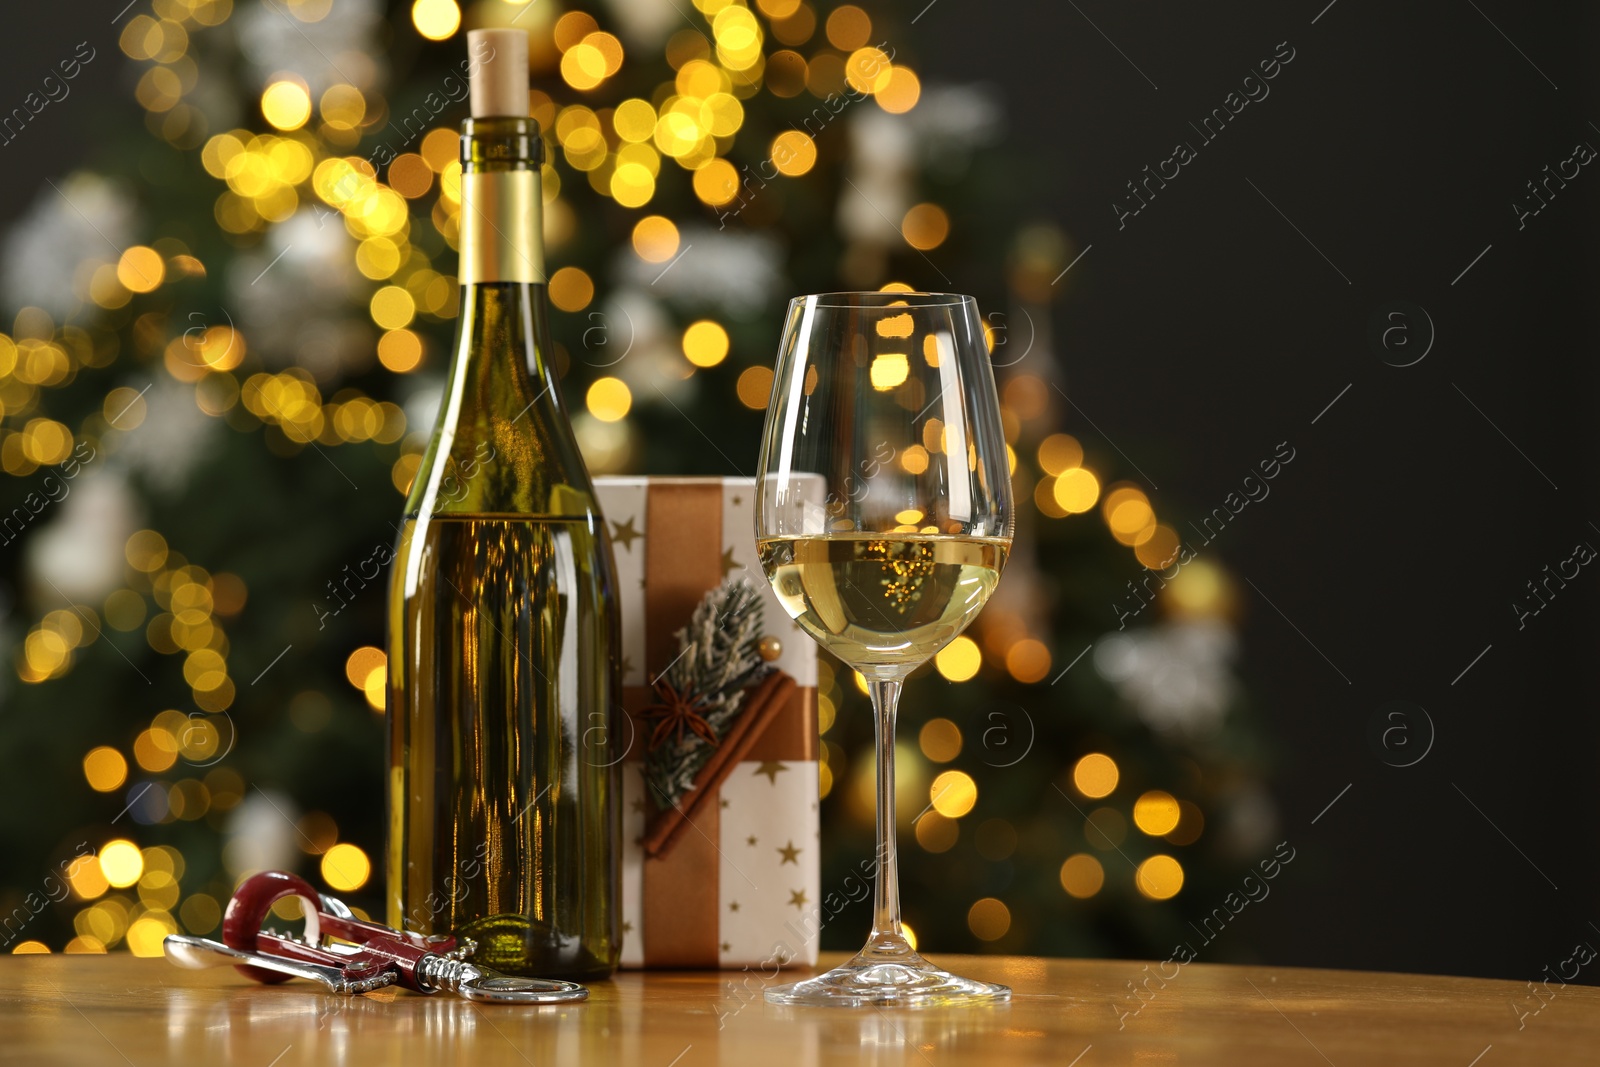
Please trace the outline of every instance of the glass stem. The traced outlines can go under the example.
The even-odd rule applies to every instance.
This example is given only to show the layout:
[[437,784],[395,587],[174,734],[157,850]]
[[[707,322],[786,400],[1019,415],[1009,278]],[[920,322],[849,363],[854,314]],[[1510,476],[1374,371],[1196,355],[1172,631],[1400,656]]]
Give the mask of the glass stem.
[[877,864],[872,933],[864,953],[877,956],[900,956],[912,953],[901,928],[897,854],[895,773],[895,732],[897,709],[902,682],[896,679],[872,679],[869,684],[876,728],[877,787],[876,812]]

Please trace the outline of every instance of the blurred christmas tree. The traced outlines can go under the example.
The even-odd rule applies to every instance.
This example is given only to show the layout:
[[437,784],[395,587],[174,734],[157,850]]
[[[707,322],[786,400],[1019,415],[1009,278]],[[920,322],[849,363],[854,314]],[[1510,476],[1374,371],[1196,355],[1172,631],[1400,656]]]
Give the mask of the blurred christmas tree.
[[[3,248],[3,291],[15,323],[0,339],[0,448],[5,646],[0,912],[5,949],[156,952],[166,931],[213,932],[233,883],[246,870],[294,866],[375,908],[383,830],[383,569],[403,497],[432,423],[453,325],[465,27],[508,24],[530,32],[536,115],[546,132],[545,217],[559,362],[577,435],[595,472],[750,474],[785,299],[796,292],[891,287],[972,291],[987,308],[1019,496],[1019,542],[995,602],[906,691],[900,773],[908,920],[929,948],[1160,955],[1231,888],[1236,869],[1264,855],[1273,819],[1234,679],[1229,580],[1205,560],[1183,566],[1133,628],[1113,634],[1129,580],[1170,563],[1178,541],[1136,486],[1100,482],[1115,462],[1062,433],[1064,381],[1048,344],[1049,305],[1086,272],[1064,275],[1076,252],[1057,230],[1013,217],[1029,170],[998,151],[1002,108],[979,88],[924,84],[911,67],[901,14],[801,0],[623,0],[564,11],[546,2],[426,0],[160,0],[119,25],[145,127],[107,137],[95,168],[51,181]],[[864,695],[846,671],[823,672],[825,887],[870,853],[870,733]],[[850,913],[828,927],[825,944],[854,948],[867,917]]]

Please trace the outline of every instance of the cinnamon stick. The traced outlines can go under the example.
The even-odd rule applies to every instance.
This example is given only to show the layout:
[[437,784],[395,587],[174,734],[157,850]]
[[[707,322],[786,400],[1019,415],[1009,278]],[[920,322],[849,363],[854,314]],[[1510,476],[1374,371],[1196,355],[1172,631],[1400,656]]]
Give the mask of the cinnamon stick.
[[690,823],[690,817],[708,797],[716,794],[720,786],[786,704],[791,694],[797,687],[793,677],[780,670],[771,673],[746,694],[743,708],[709,760],[696,775],[693,786],[679,805],[655,815],[642,842],[643,851],[649,858],[665,855]]

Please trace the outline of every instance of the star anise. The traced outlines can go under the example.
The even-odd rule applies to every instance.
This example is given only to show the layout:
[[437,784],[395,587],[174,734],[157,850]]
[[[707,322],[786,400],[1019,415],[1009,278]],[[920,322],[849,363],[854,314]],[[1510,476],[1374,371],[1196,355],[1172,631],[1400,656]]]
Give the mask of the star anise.
[[701,713],[704,706],[700,697],[691,691],[681,693],[663,678],[656,681],[654,687],[660,702],[648,706],[641,713],[641,719],[657,721],[648,742],[648,749],[653,752],[671,735],[680,743],[686,728],[713,746],[719,744],[714,730]]

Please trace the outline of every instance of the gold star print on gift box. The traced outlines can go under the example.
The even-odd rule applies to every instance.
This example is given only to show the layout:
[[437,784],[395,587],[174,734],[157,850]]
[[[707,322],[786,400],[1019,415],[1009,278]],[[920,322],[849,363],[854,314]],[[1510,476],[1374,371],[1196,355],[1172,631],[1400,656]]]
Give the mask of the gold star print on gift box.
[[644,534],[635,528],[636,516],[631,516],[623,522],[612,521],[612,540],[614,544],[623,549],[631,552],[631,548],[634,541],[642,538]]

